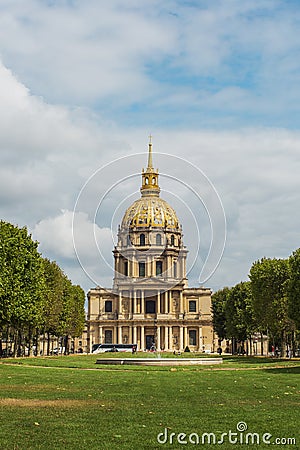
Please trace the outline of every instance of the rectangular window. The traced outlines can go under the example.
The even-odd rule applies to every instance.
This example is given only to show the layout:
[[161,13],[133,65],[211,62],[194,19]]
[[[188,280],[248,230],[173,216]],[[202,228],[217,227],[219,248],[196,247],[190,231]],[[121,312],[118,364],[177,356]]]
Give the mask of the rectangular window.
[[156,261],[156,276],[162,276],[162,261]]
[[128,261],[125,261],[124,264],[124,275],[127,276],[128,276]]
[[197,346],[196,345],[196,330],[189,330],[189,345]]
[[174,262],[173,269],[174,267],[174,278],[177,278],[177,262]]
[[145,277],[145,262],[139,262],[139,277]]
[[192,300],[193,301],[189,301],[189,312],[196,312],[196,301]]
[[105,312],[107,313],[111,313],[112,311],[112,301],[105,301]]

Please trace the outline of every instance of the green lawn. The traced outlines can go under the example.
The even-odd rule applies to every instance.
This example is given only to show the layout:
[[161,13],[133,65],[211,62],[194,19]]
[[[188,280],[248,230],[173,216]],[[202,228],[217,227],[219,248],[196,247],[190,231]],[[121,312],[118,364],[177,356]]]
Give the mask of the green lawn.
[[[197,433],[201,439],[202,433],[214,433],[219,440],[222,433],[235,432],[238,423],[242,421],[248,425],[248,431],[237,435],[245,439],[246,432],[259,433],[260,440],[265,432],[272,434],[271,442],[276,438],[295,438],[298,445],[277,445],[276,448],[300,448],[299,426],[300,422],[300,362],[261,358],[227,357],[222,365],[197,367],[165,367],[99,366],[94,363],[100,355],[80,355],[67,357],[2,359],[0,366],[0,416],[1,420],[0,435],[0,449],[45,449],[49,450],[72,449],[147,449],[196,447],[192,444],[180,445],[177,441],[177,434],[186,432],[188,438],[191,433]],[[254,445],[230,444],[225,436],[222,448],[270,448],[268,444]],[[175,433],[172,444],[159,444],[156,437],[166,429],[168,434]],[[219,445],[200,445],[200,448],[215,448]]]

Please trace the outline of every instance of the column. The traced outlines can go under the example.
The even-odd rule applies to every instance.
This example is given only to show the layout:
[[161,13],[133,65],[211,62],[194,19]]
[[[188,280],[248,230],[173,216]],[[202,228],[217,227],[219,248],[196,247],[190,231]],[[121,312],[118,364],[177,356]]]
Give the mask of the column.
[[117,341],[117,328],[115,325],[113,328],[113,343],[116,343]]
[[161,330],[160,326],[157,326],[157,350],[160,351],[161,349]]
[[128,310],[129,318],[133,317],[132,316],[132,292],[130,289],[129,294],[129,305]]
[[183,326],[180,326],[180,333],[179,340],[180,338],[179,343],[179,350],[184,350],[183,339]]
[[135,290],[134,289],[133,298],[133,314],[136,314],[137,312],[137,294]]
[[180,300],[179,309],[179,313],[182,314],[184,313],[183,296],[183,293],[184,292],[180,291]]
[[103,343],[103,327],[101,326],[99,326],[99,342],[100,344]]
[[144,351],[145,345],[145,341],[144,337],[145,339],[144,332],[144,326],[141,326],[140,328],[141,338],[140,343],[141,341],[141,350]]
[[158,291],[157,294],[157,314],[160,314],[161,310],[160,312],[160,291]]
[[141,314],[145,314],[145,303],[144,294],[144,290],[141,290]]
[[122,344],[122,326],[119,326],[118,329],[118,343],[121,344]]
[[184,328],[184,348],[189,345],[188,342],[188,330],[186,326]]
[[118,310],[119,314],[122,314],[122,291],[120,291],[119,294],[119,306]]
[[164,327],[165,337],[165,350],[166,352],[169,348],[168,335],[168,327],[166,326]]
[[172,350],[173,348],[173,339],[172,330],[172,326],[170,326],[169,329],[169,350]]
[[199,347],[198,350],[201,351],[202,351],[203,340],[202,337],[202,327],[199,327],[198,329],[199,345],[198,343]]
[[133,335],[132,342],[133,344],[137,344],[137,328],[135,325],[133,328]]
[[168,291],[165,291],[165,314],[168,314],[169,310],[168,305]]
[[115,260],[115,272],[117,275],[118,276],[120,272],[119,261],[119,254],[117,254]]
[[183,276],[185,279],[186,275],[186,258],[184,257],[182,258],[183,262]]
[[172,294],[171,289],[169,292],[168,290],[169,298],[169,313],[172,313],[174,311],[172,299]]

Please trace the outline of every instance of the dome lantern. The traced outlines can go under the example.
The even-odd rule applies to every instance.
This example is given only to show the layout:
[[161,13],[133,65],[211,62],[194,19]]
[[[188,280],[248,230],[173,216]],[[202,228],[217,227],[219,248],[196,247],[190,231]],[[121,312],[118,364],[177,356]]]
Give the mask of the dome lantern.
[[150,134],[150,138],[148,152],[148,165],[146,171],[143,168],[142,173],[142,186],[140,190],[142,197],[150,196],[159,197],[160,189],[158,183],[158,169],[155,170],[153,167],[152,156],[152,138]]

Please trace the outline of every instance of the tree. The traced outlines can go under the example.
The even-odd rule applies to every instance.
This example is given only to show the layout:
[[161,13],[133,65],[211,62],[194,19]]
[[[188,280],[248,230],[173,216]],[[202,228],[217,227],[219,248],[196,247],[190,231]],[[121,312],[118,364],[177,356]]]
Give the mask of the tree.
[[225,308],[226,304],[227,296],[230,290],[228,287],[224,287],[223,289],[219,290],[212,295],[212,308],[213,320],[212,318],[214,330],[217,334],[219,339],[222,340],[228,337],[226,327],[226,321]]
[[23,354],[26,346],[30,354],[34,337],[36,341],[36,351],[38,351],[38,345],[40,341],[40,334],[48,334],[48,345],[47,352],[49,355],[50,339],[51,335],[58,338],[64,335],[75,337],[82,333],[84,326],[84,304],[85,298],[83,290],[78,286],[73,286],[71,282],[62,271],[56,263],[42,258],[38,251],[38,243],[33,241],[26,228],[20,228],[1,220],[0,225],[0,357],[2,353],[2,335],[4,334],[6,341],[12,341],[13,354]]
[[44,259],[44,274],[46,287],[44,297],[45,311],[46,313],[44,319],[43,329],[48,338],[47,353],[50,354],[50,342],[51,336],[56,336],[63,341],[62,346],[65,347],[65,352],[69,353],[69,337],[74,338],[80,336],[83,332],[85,321],[85,312],[84,308],[85,300],[85,294],[80,286],[74,285],[71,282],[55,262]]
[[[252,302],[252,295],[250,282],[241,282],[229,290],[226,301],[225,308],[226,325],[227,335],[231,337],[233,342],[234,341],[242,342],[242,349],[244,349],[244,343],[248,338],[251,343],[251,337],[255,330],[255,323]],[[246,350],[248,354],[248,345]]]
[[0,280],[0,304],[2,312],[0,317],[2,328],[5,324],[14,327],[15,342],[14,349],[18,348],[19,353],[26,337],[26,339],[30,349],[33,330],[42,322],[42,300],[43,284],[42,259],[37,249],[38,243],[33,241],[26,228],[19,228],[7,222],[0,221],[0,267],[1,271]]
[[289,260],[290,274],[290,278],[287,286],[288,306],[288,313],[290,318],[294,321],[296,326],[299,331],[300,329],[300,249],[298,249],[290,256]]
[[284,342],[286,332],[290,330],[291,324],[287,314],[287,285],[289,278],[289,265],[287,260],[281,259],[271,259],[263,258],[259,261],[255,261],[250,270],[250,275],[252,295],[253,307],[255,317],[261,332],[266,332],[276,341]]
[[72,290],[72,303],[70,312],[69,327],[69,333],[72,338],[78,337],[82,335],[84,329],[85,323],[85,293],[82,288],[78,285],[72,285],[71,292]]
[[42,327],[43,334],[47,336],[47,356],[50,352],[50,344],[51,336],[58,336],[60,331],[60,317],[62,313],[63,305],[63,298],[65,282],[65,275],[55,261],[51,261],[47,259],[43,259],[43,274],[45,282],[44,297],[44,315]]

